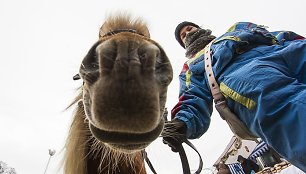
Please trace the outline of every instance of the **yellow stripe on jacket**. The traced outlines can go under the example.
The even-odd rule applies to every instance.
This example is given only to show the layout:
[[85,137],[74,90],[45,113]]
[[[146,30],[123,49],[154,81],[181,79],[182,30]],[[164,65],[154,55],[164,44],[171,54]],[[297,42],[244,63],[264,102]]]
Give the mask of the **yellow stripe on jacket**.
[[225,97],[228,97],[239,103],[243,105],[249,109],[254,109],[256,105],[256,102],[255,101],[251,99],[241,95],[226,85],[222,82],[221,81],[220,88],[221,91]]
[[[197,59],[202,55],[204,54],[204,49],[203,49],[200,51],[187,61],[186,63],[188,66],[189,68],[190,63],[191,63]],[[188,67],[188,69],[185,73],[186,77],[186,86],[188,89],[191,82],[190,77],[191,79],[192,73],[189,69]]]

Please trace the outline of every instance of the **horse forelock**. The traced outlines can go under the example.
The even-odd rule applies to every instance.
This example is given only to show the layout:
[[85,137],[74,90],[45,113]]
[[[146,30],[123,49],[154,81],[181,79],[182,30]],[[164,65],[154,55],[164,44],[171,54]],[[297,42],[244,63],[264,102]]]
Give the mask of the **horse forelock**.
[[106,33],[117,30],[128,29],[132,29],[136,31],[136,33],[137,33],[144,36],[148,38],[150,38],[150,35],[149,30],[145,21],[142,19],[138,17],[133,17],[130,15],[126,13],[120,13],[122,14],[110,15],[108,16],[103,24],[100,29],[99,36],[100,37],[104,36]]

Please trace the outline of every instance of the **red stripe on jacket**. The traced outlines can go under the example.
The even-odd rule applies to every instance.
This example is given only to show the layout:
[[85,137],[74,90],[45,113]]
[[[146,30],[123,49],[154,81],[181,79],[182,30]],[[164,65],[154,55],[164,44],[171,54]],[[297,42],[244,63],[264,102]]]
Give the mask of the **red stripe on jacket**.
[[180,96],[179,101],[174,107],[171,111],[171,119],[175,119],[174,118],[178,111],[182,110],[181,109],[182,104],[184,100],[184,96],[182,96],[184,95]]

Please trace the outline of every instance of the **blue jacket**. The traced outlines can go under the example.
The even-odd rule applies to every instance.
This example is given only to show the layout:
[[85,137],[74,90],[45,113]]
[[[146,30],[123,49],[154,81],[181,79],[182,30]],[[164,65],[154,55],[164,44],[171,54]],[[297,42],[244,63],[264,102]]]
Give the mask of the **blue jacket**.
[[[254,134],[258,136],[271,146],[281,155],[293,164],[305,171],[306,171],[306,129],[304,129],[306,122],[306,42],[305,38],[293,32],[287,31],[283,31],[269,32],[262,26],[246,22],[240,22],[231,27],[226,33],[216,39],[211,47],[213,70],[216,78],[220,86],[221,91],[226,98],[229,107],[247,126]],[[187,126],[187,137],[191,139],[198,138],[207,131],[210,123],[210,119],[213,108],[213,100],[205,73],[203,55],[203,49],[185,63],[183,68],[179,77],[180,81],[179,103],[172,109],[172,116],[185,122]]]

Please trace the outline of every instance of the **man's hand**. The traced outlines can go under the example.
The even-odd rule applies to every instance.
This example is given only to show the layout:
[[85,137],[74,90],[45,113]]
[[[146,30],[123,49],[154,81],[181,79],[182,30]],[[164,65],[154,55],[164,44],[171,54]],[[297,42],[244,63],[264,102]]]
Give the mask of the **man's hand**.
[[165,123],[165,126],[162,135],[163,139],[163,143],[168,145],[171,149],[173,152],[178,152],[177,146],[178,148],[186,138],[186,131],[187,127],[185,123],[184,122],[177,119],[174,119],[170,121]]

